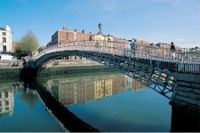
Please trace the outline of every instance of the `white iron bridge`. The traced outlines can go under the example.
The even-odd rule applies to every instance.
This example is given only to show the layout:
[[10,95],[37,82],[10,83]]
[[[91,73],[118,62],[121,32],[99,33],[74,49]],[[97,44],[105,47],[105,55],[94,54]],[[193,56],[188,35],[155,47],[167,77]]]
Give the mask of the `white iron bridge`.
[[59,44],[50,46],[46,48],[39,53],[31,57],[27,62],[24,67],[37,69],[38,70],[42,67],[44,63],[52,59],[60,57],[73,56],[78,56],[86,58],[90,60],[93,60],[106,65],[117,68],[122,72],[131,77],[139,80],[143,83],[164,96],[170,99],[170,98],[174,97],[175,93],[175,89],[178,85],[177,78],[176,74],[182,74],[180,73],[198,75],[200,74],[200,53],[183,53],[173,52],[168,49],[155,49],[150,46],[139,46],[135,49],[125,49],[119,42],[97,41],[77,41],[75,42],[69,42],[65,44]]

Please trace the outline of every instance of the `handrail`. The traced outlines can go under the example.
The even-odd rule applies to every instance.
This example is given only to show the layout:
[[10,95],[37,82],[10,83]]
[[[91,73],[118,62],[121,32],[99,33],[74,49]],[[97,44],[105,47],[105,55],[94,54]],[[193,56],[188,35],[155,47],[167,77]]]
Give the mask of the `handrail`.
[[38,54],[32,57],[33,60],[36,60],[43,55],[48,53],[55,52],[70,50],[88,51],[95,52],[107,53],[115,55],[125,56],[130,57],[134,57],[150,59],[167,61],[179,63],[185,63],[190,64],[188,63],[195,64],[200,64],[200,56],[193,56],[188,54],[184,54],[170,51],[169,49],[153,49],[152,47],[144,46],[137,46],[137,48],[135,49],[125,49],[121,42],[97,41],[74,41],[63,44],[59,44],[50,46],[46,48]]

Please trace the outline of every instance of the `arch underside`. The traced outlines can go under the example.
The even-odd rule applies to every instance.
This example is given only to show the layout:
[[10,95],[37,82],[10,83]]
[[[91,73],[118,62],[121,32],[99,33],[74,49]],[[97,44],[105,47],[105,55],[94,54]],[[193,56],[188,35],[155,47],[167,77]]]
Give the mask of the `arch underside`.
[[63,51],[48,53],[40,57],[39,59],[35,60],[35,64],[38,69],[40,69],[44,63],[52,59],[54,59],[60,57],[74,56],[78,56],[92,60],[108,66],[117,68],[123,73],[127,75],[132,78],[139,80],[142,83],[151,88],[157,92],[170,99],[173,91],[173,89],[175,86],[175,80],[170,71],[169,71],[163,68],[167,67],[162,62],[158,63],[158,61],[151,60],[140,58],[131,58],[126,56],[122,56],[114,55],[106,53],[102,53],[87,51],[80,51],[75,50],[71,51]]

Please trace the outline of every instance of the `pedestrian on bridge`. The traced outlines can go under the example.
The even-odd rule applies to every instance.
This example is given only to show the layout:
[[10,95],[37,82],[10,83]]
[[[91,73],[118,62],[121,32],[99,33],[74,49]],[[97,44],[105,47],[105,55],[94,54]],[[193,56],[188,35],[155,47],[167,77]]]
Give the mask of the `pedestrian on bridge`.
[[171,42],[170,50],[172,53],[172,60],[175,59],[175,55],[176,49],[174,43],[175,42]]

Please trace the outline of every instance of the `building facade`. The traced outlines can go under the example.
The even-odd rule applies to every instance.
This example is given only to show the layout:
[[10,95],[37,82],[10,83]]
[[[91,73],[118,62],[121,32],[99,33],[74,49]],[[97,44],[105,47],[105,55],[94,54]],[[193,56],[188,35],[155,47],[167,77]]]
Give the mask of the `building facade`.
[[12,37],[11,28],[8,26],[6,26],[2,28],[0,26],[0,52],[12,52]]
[[[94,45],[103,46],[114,47],[123,48],[121,49],[125,48],[128,43],[125,39],[119,38],[112,35],[106,35],[98,33],[97,34],[93,34],[90,32],[88,33],[83,30],[80,32],[75,29],[76,30],[72,30],[74,31],[68,30],[65,26],[61,29],[59,29],[51,36],[51,40],[47,45],[47,47],[57,45],[65,45],[70,42],[85,41],[96,41],[96,44]],[[64,59],[71,60],[85,60],[87,59],[83,58],[75,56],[69,56],[64,58]],[[104,41],[107,43],[102,42],[100,41]]]
[[85,33],[85,31],[83,30],[80,32],[79,32],[76,30],[71,31],[69,30],[65,27],[61,28],[63,29],[59,29],[52,35],[51,40],[48,44],[47,46],[56,45],[60,45],[65,44],[69,42],[78,41],[90,40],[92,36],[92,34],[90,33]]
[[[124,48],[128,43],[128,41],[124,39],[116,37],[112,35],[106,35],[98,33],[98,34],[87,33],[83,30],[80,32],[76,30],[71,31],[69,30],[65,27],[61,28],[63,29],[59,29],[52,35],[51,40],[47,45],[48,48],[48,46],[57,45],[61,45],[65,44],[69,42],[78,41],[105,41],[107,46],[116,47]],[[118,44],[114,46],[113,45],[114,43]],[[100,43],[99,45],[101,45]]]

